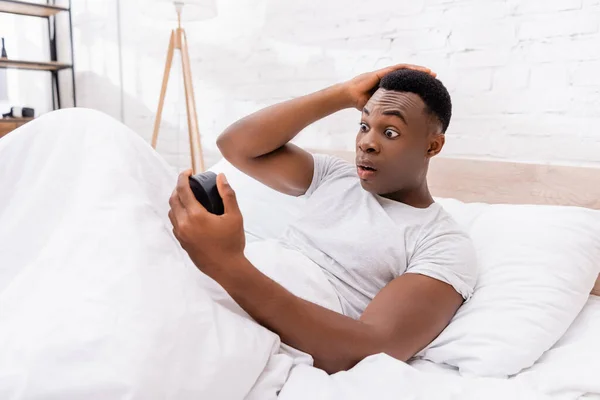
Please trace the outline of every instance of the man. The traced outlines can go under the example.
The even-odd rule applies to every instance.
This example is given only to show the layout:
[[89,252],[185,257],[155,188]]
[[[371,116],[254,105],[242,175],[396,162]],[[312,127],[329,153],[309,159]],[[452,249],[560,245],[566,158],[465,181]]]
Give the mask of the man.
[[[198,268],[216,281],[258,322],[278,334],[284,342],[313,356],[316,366],[330,373],[348,369],[369,355],[384,352],[400,360],[408,360],[431,342],[447,325],[461,305],[472,293],[476,278],[474,251],[469,239],[443,209],[435,203],[428,189],[426,176],[430,159],[442,150],[451,114],[451,101],[447,90],[429,69],[415,66],[399,65],[359,76],[347,82],[261,110],[231,125],[219,138],[218,144],[223,154],[233,165],[266,185],[289,195],[308,197],[305,215],[288,229],[281,241],[319,263],[339,297],[343,315],[297,297],[259,271],[244,256],[243,220],[232,189],[221,174],[217,183],[225,206],[224,216],[210,215],[194,198],[188,184],[189,170],[180,175],[177,187],[170,199],[170,216],[175,235]],[[356,166],[333,157],[313,155],[289,143],[306,126],[337,111],[354,106],[363,112],[356,141]]]

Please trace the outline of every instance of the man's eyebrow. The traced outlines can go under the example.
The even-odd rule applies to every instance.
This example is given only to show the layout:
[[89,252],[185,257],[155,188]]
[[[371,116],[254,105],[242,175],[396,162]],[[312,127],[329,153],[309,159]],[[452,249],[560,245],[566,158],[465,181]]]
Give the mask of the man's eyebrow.
[[407,121],[403,114],[398,110],[388,110],[381,113],[384,115],[391,115],[396,116],[401,119],[402,119],[405,124],[407,124]]
[[363,113],[367,114],[365,115],[370,115],[370,111],[365,107],[363,107]]

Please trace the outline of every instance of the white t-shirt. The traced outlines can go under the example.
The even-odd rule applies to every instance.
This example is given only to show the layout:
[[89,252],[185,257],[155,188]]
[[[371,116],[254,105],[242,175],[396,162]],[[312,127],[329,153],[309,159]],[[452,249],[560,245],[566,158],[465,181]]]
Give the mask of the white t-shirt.
[[369,193],[362,188],[354,165],[335,157],[324,155],[314,155],[314,178],[306,193],[307,201],[301,217],[287,228],[281,242],[301,252],[321,267],[338,295],[344,314],[353,318],[359,318],[367,306],[380,290],[395,278],[405,273],[416,273],[426,275],[452,285],[467,300],[471,297],[476,280],[476,262],[474,248],[469,237],[437,202],[424,209],[416,208]]

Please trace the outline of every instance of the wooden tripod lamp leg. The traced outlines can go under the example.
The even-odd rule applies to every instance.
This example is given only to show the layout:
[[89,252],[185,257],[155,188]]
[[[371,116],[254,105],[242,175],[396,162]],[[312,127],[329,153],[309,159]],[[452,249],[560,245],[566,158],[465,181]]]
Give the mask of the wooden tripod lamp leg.
[[157,113],[155,119],[153,134],[151,144],[154,149],[156,149],[157,141],[161,122],[162,114],[169,78],[173,57],[175,46],[175,31],[172,31],[171,34],[166,61],[159,101]]
[[183,75],[185,92],[189,135],[192,164],[193,173],[204,172],[204,162],[200,137],[194,94],[190,63],[187,43],[187,39],[184,29],[178,28],[178,33],[179,43],[181,47]]

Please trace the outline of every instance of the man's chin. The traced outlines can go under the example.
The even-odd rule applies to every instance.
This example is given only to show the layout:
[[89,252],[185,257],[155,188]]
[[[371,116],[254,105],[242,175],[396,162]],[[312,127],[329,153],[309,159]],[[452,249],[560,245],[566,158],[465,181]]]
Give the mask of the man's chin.
[[360,179],[360,182],[362,189],[374,195],[376,195],[386,197],[387,194],[393,192],[389,190],[387,190],[379,184],[379,182],[372,180],[364,180]]
[[366,180],[360,179],[360,182],[361,186],[364,190],[373,194],[378,194],[377,188],[375,184],[376,183],[371,180]]

